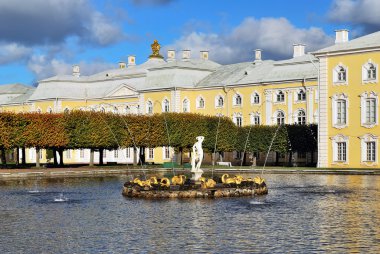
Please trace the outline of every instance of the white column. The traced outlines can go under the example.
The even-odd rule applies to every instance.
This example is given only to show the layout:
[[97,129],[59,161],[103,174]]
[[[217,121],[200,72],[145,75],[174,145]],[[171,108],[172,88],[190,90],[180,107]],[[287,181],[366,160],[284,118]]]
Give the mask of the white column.
[[286,90],[287,98],[287,102],[288,112],[287,116],[286,123],[291,124],[294,122],[293,115],[292,107],[293,105],[293,94],[292,90],[288,89],[290,90]]
[[145,112],[145,99],[144,94],[139,94],[139,103],[138,101],[139,107],[139,112],[137,113],[144,114],[145,114],[146,110]]
[[266,117],[265,121],[266,125],[272,125],[272,91],[266,91],[264,92],[265,96],[265,119]]
[[313,123],[313,113],[314,109],[313,107],[314,103],[313,98],[313,88],[308,88],[306,89],[307,99],[306,103],[307,115],[307,123]]
[[320,78],[319,83],[319,109],[318,107],[319,112],[318,135],[318,163],[317,167],[328,167],[328,150],[329,146],[328,139],[328,121],[329,117],[328,108],[328,72],[327,67],[328,69],[327,57],[320,57],[319,67],[319,72]]

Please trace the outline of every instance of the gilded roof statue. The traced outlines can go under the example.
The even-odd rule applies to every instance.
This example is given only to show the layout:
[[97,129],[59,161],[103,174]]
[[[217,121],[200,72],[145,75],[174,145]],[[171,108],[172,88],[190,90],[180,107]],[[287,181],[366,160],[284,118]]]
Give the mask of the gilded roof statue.
[[160,55],[159,52],[161,47],[157,40],[154,40],[153,44],[151,44],[152,52],[152,54],[148,57],[151,58],[162,58],[164,57]]

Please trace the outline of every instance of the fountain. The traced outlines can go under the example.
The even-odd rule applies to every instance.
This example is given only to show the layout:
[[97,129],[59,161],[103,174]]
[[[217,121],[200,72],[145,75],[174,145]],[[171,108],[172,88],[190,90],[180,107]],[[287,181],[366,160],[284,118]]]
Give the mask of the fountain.
[[164,198],[207,198],[230,197],[261,195],[267,194],[268,192],[264,179],[258,176],[253,178],[245,178],[239,175],[231,177],[227,174],[225,174],[220,178],[213,177],[208,179],[202,177],[203,171],[200,167],[203,159],[203,151],[202,144],[204,140],[204,136],[196,137],[197,142],[193,145],[191,161],[192,168],[190,172],[192,176],[190,179],[186,179],[186,175],[175,175],[170,179],[166,177],[159,179],[157,177],[153,176],[148,179],[142,180],[136,177],[133,181],[125,182],[122,193],[125,197],[138,198],[145,198],[149,199]]

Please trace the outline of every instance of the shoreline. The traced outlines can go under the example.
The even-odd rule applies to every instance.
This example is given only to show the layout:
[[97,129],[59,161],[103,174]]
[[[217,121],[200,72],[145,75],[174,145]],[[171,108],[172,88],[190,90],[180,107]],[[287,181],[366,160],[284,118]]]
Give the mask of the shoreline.
[[[142,173],[146,173],[150,174],[155,172],[160,173],[171,173],[173,169],[167,168],[149,168],[145,169],[139,168],[128,169],[120,168],[107,168],[107,167],[96,169],[98,168],[71,168],[51,168],[29,169],[0,169],[0,181],[11,181],[28,179],[55,178],[78,178],[101,177],[126,175]],[[267,174],[323,174],[346,175],[380,175],[380,170],[378,169],[369,170],[359,169],[315,169],[317,168],[307,169],[281,168],[271,168],[269,167],[265,169],[223,168],[215,168],[213,171],[218,174],[227,173],[234,174],[238,173]],[[190,169],[175,168],[175,173],[190,173]],[[213,172],[211,168],[203,169],[205,174]]]

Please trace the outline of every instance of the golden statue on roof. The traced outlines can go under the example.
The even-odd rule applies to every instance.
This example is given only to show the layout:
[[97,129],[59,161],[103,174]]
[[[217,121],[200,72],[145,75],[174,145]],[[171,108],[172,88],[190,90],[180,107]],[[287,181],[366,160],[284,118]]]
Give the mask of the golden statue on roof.
[[154,40],[153,44],[151,44],[152,52],[152,54],[148,57],[151,58],[162,58],[164,57],[160,55],[159,52],[161,47],[157,40]]

